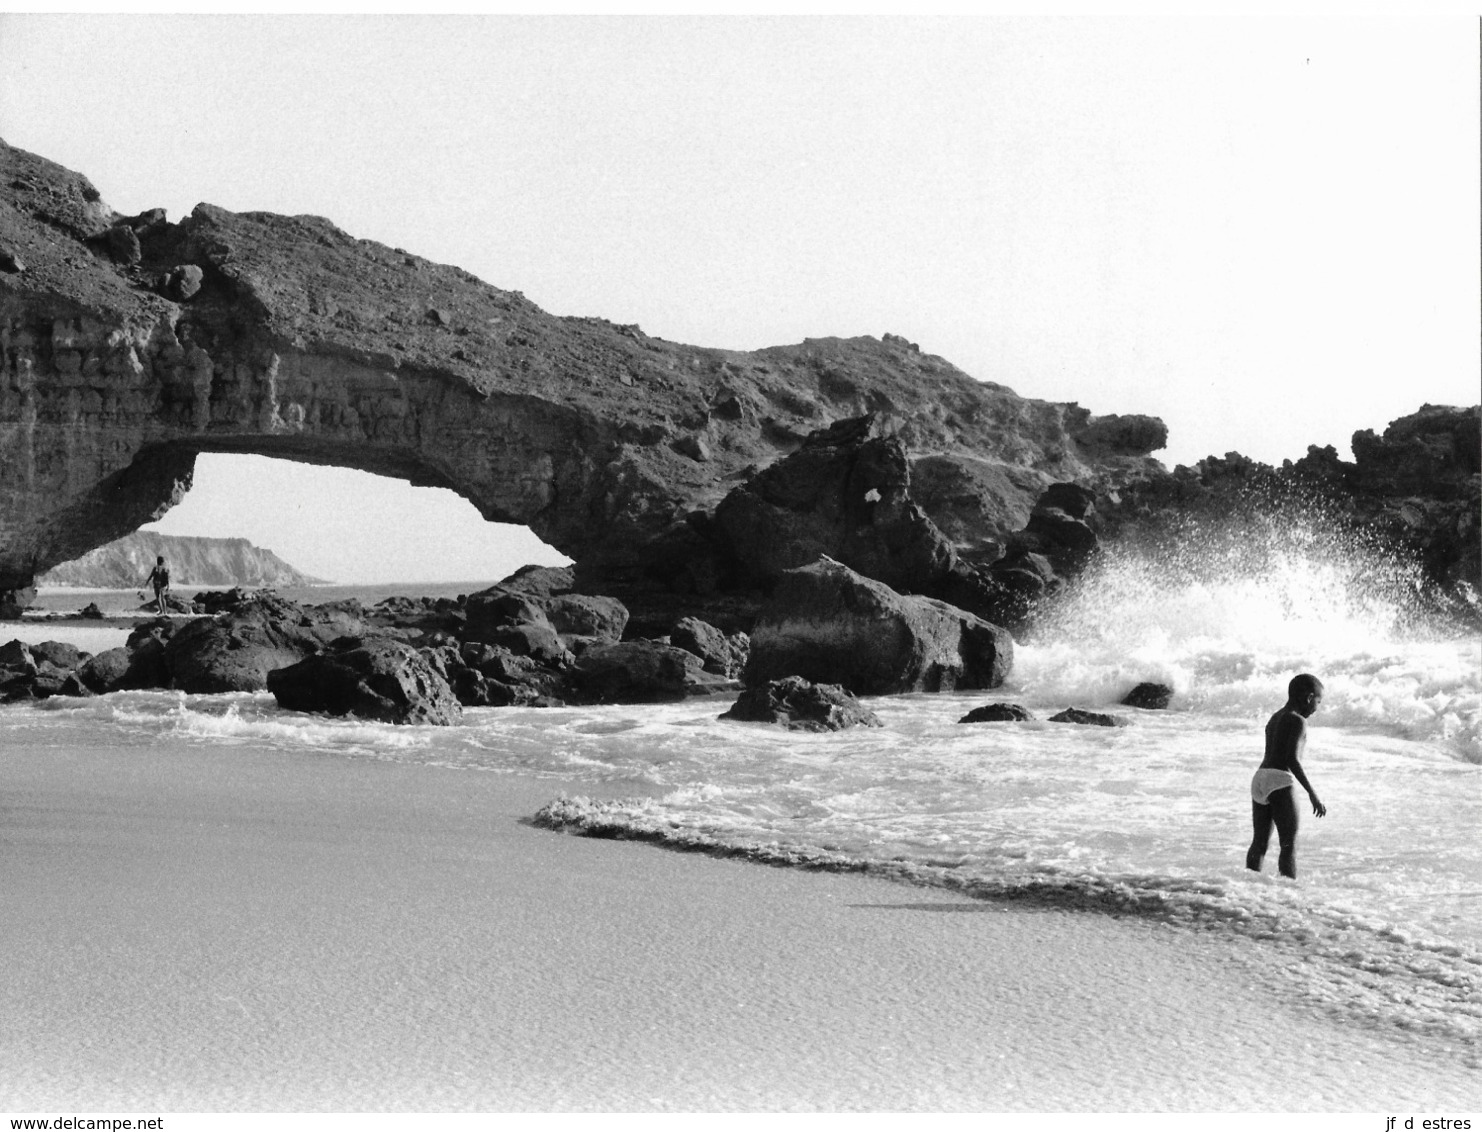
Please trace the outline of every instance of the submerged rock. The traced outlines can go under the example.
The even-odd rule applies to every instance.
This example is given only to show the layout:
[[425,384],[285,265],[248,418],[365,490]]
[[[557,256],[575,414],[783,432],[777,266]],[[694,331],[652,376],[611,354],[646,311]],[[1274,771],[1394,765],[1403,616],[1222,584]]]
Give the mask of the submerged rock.
[[1072,707],[1050,717],[1050,721],[1054,722],[1111,727],[1125,726],[1124,722],[1111,715],[1088,711]]
[[837,684],[815,684],[796,675],[745,690],[730,709],[718,718],[722,719],[780,724],[789,729],[813,731],[835,731],[854,726],[883,727],[875,713],[863,707],[853,695]]
[[447,682],[420,652],[403,642],[373,639],[313,656],[267,674],[267,686],[282,707],[298,711],[322,712],[400,724],[417,723],[449,725],[461,717],[461,706]]
[[901,594],[826,557],[809,566],[787,572],[751,634],[751,651],[743,679],[749,688],[795,674],[817,683],[838,684],[858,695],[998,687],[1012,666],[1013,642],[1007,631],[939,600]]
[[1123,705],[1150,710],[1162,710],[1168,707],[1174,692],[1170,686],[1152,682],[1142,682],[1135,687],[1120,701]]
[[990,722],[1012,722],[1033,720],[1034,716],[1020,705],[1007,703],[993,703],[973,709],[957,721],[962,724]]

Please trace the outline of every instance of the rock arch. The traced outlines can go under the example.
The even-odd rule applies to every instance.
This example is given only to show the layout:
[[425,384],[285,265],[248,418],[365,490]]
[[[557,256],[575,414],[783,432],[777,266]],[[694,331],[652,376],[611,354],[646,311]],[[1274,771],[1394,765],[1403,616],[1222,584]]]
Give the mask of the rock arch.
[[674,344],[601,319],[551,317],[520,294],[491,287],[461,270],[348,235],[320,217],[228,212],[203,203],[177,225],[157,209],[127,218],[111,211],[85,177],[0,142],[0,591],[26,587],[36,574],[155,519],[181,496],[199,452],[252,453],[355,468],[453,489],[491,520],[522,524],[576,562],[579,575],[610,593],[641,582],[655,559],[703,542],[703,516],[740,480],[794,449],[810,431],[868,411],[886,415],[914,458],[933,463],[923,504],[964,547],[995,524],[1019,526],[1044,483],[1148,472],[1167,432],[1153,418],[1094,418],[1076,405],[1032,400],[969,376],[899,337],[816,340],[748,353]]

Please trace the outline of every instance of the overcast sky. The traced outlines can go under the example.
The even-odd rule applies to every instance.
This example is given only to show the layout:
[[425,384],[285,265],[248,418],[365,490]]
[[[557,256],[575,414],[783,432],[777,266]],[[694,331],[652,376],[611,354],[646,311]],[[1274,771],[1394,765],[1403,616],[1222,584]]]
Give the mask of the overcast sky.
[[[899,333],[971,373],[1036,398],[1078,402],[1097,413],[1154,413],[1170,426],[1169,466],[1235,450],[1275,464],[1326,443],[1348,456],[1349,437],[1431,403],[1468,404],[1479,400],[1478,30],[1475,16],[1403,18],[835,18],[63,16],[0,14],[0,137],[86,174],[121,213],[162,205],[177,220],[202,200],[233,210],[323,214],[348,232],[461,266],[558,314],[597,315],[673,340],[742,350],[830,335]],[[311,573],[346,581],[495,578],[542,553],[527,533],[489,526],[454,496],[301,465],[277,472],[270,461],[202,457],[192,496],[158,526],[179,533],[247,536]]]

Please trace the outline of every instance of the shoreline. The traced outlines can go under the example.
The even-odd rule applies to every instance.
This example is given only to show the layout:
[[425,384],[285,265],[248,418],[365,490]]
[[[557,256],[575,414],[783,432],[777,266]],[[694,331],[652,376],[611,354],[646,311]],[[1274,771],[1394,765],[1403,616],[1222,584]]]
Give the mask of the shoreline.
[[35,749],[7,734],[0,747],[7,788],[0,817],[13,908],[0,931],[8,966],[0,979],[0,1106],[14,1111],[152,1109],[175,1111],[347,1110],[904,1111],[1343,1111],[1476,1106],[1459,1069],[1426,1041],[1344,1024],[1279,1000],[1227,942],[1137,919],[975,900],[871,877],[784,869],[536,829],[528,819],[569,784],[547,779],[243,746],[204,746],[185,738]]

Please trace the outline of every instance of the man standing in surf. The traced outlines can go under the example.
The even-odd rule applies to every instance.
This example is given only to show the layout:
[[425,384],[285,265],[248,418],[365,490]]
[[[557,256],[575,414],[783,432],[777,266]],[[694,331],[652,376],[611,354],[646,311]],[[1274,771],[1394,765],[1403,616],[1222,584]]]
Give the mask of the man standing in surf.
[[1265,755],[1251,782],[1254,836],[1246,858],[1247,869],[1259,872],[1267,849],[1273,824],[1278,832],[1280,847],[1278,865],[1281,876],[1296,879],[1296,843],[1299,825],[1299,812],[1294,796],[1294,785],[1299,782],[1309,796],[1315,816],[1325,817],[1326,808],[1315,793],[1302,768],[1300,758],[1306,743],[1306,721],[1321,704],[1324,688],[1316,676],[1302,673],[1291,680],[1286,704],[1270,718],[1265,730]]

